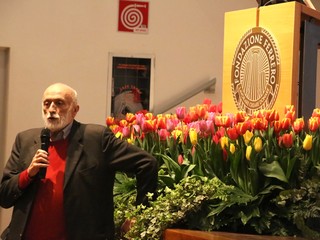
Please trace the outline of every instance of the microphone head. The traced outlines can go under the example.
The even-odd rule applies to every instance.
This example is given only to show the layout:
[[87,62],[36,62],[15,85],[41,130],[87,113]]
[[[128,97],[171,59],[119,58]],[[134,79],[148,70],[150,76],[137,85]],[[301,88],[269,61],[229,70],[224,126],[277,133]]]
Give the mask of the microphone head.
[[[46,128],[45,128],[41,130],[40,139],[41,137],[41,149],[47,151],[50,143],[50,130]],[[46,168],[40,168],[38,173],[38,177],[41,179],[44,179],[46,175]]]
[[41,133],[41,137],[50,137],[50,130],[47,128],[43,128],[45,129],[42,129]]
[[50,130],[46,128],[45,128],[43,129],[42,130],[40,135],[41,143],[41,149],[48,151],[47,150],[49,145],[50,139]]

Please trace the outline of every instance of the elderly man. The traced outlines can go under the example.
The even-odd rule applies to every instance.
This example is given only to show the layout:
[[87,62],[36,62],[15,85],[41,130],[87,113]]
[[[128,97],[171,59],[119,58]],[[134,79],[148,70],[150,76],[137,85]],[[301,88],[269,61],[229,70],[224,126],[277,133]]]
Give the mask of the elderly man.
[[[146,203],[146,193],[156,191],[157,177],[157,162],[150,154],[117,138],[104,126],[92,124],[82,124],[74,119],[79,109],[76,90],[59,82],[48,87],[43,94],[42,105],[42,114],[46,128],[50,130],[47,149],[42,148],[40,136],[44,128],[38,128],[27,130],[18,134],[12,149],[12,153],[5,167],[0,187],[0,205],[5,208],[14,207],[11,222],[2,235],[2,239],[13,240],[21,239],[26,240],[64,239],[79,240],[88,239],[92,240],[113,239],[114,232],[113,209],[113,184],[116,170],[135,173],[137,181],[137,204]],[[38,175],[46,169],[44,178]]]

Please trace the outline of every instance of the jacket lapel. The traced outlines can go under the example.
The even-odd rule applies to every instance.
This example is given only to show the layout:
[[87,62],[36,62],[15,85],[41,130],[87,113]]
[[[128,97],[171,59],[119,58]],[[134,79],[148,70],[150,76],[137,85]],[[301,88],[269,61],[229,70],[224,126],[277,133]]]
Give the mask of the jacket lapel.
[[76,121],[74,121],[73,124],[72,128],[68,137],[69,141],[69,143],[66,162],[65,176],[64,185],[64,189],[65,189],[77,165],[80,159],[81,154],[83,150],[83,146],[81,140],[82,140],[83,132],[83,125]]

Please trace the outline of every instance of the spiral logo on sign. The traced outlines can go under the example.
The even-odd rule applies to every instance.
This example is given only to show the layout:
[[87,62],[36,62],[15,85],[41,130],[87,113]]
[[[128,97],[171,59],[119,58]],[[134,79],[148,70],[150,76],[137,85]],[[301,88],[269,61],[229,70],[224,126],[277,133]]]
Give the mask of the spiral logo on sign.
[[125,7],[121,14],[121,21],[124,26],[128,29],[130,29],[132,30],[136,28],[140,27],[143,21],[143,16],[142,12],[137,8],[140,7],[145,7],[144,5],[132,4]]

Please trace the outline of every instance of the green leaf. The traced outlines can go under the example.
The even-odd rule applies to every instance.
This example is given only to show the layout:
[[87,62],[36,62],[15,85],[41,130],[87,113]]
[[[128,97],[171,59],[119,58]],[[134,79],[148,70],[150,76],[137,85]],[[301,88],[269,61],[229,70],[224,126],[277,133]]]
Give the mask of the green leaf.
[[270,163],[266,163],[264,162],[260,164],[259,169],[263,174],[267,177],[275,178],[281,181],[288,183],[288,179],[286,177],[284,172],[279,163],[280,162],[274,161]]
[[166,155],[162,154],[159,155],[161,155],[166,166],[171,173],[172,176],[172,172],[173,172],[175,176],[175,180],[178,181],[181,179],[181,168],[179,164],[170,157]]

